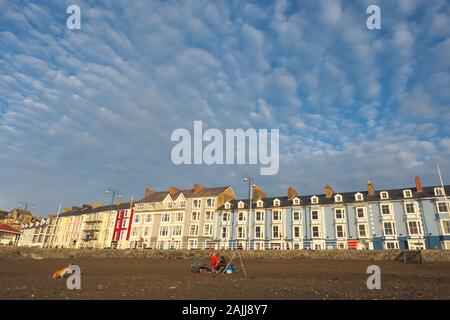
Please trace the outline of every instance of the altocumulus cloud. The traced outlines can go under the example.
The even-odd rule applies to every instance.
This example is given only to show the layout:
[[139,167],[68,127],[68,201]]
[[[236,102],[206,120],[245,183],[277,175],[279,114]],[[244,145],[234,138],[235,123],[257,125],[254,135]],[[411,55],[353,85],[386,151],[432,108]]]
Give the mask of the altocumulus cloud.
[[[435,164],[439,161],[450,181],[449,155],[450,9],[447,1],[379,1],[382,11],[382,30],[366,30],[366,9],[370,1],[278,1],[268,4],[252,1],[143,1],[119,2],[51,1],[44,3],[0,1],[0,206],[7,209],[24,200],[33,203],[42,214],[55,210],[60,202],[67,206],[96,200],[107,201],[103,193],[106,186],[119,187],[128,199],[132,195],[139,197],[147,185],[160,189],[173,185],[189,188],[195,180],[207,185],[232,184],[241,196],[245,196],[245,186],[240,177],[249,171],[270,194],[285,194],[287,185],[293,185],[302,193],[319,193],[327,182],[339,190],[363,189],[368,178],[379,188],[398,187],[411,184],[415,175],[421,175],[426,184],[437,183]],[[205,126],[217,128],[280,128],[280,172],[274,176],[258,176],[259,168],[252,166],[174,166],[170,160],[170,133],[177,128],[192,128],[193,120],[202,120]],[[80,5],[83,29],[71,31],[65,28],[66,9],[71,4]]]

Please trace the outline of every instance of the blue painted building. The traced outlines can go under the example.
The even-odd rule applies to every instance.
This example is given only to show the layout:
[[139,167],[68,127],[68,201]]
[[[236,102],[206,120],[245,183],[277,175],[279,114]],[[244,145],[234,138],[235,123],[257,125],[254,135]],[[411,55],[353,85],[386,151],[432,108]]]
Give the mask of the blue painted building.
[[277,250],[292,250],[309,249],[313,250],[336,249],[376,250],[391,249],[450,249],[450,219],[448,209],[449,197],[445,198],[444,194],[450,194],[450,186],[445,186],[445,191],[439,186],[421,187],[420,178],[416,177],[416,186],[412,188],[376,191],[369,180],[366,191],[348,192],[341,193],[335,192],[331,186],[327,185],[323,194],[303,196],[290,186],[287,196],[273,197],[266,197],[264,192],[255,192],[251,204],[248,199],[228,201],[218,210],[215,239],[218,249],[237,248],[256,250],[272,249]]

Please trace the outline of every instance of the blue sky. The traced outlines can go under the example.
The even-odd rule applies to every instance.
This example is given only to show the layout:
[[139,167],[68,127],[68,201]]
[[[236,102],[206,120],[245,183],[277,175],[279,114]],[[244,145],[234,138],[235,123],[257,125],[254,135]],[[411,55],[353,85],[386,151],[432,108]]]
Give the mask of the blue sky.
[[[126,198],[141,197],[145,188],[166,189],[171,185],[189,189],[196,181],[208,186],[232,185],[240,197],[247,195],[241,178],[248,171],[270,195],[284,195],[290,184],[303,194],[321,193],[328,182],[338,191],[365,190],[369,178],[377,189],[412,186],[416,175],[420,175],[424,185],[437,184],[436,163],[440,163],[446,181],[450,184],[450,2],[445,0],[371,1],[160,1],[47,1],[37,2],[0,0],[0,208],[11,209],[23,200],[32,203],[41,215],[56,211],[60,202],[64,207],[97,201],[109,202],[103,191],[109,186],[119,188]],[[176,166],[170,161],[170,135],[175,128],[192,129],[194,120],[202,120],[206,128],[280,128],[280,172],[274,176],[259,176],[259,167],[250,165]],[[66,7],[72,3],[81,7],[82,29],[70,31],[66,27]],[[369,4],[379,4],[382,16],[382,30],[366,29],[366,9]]]

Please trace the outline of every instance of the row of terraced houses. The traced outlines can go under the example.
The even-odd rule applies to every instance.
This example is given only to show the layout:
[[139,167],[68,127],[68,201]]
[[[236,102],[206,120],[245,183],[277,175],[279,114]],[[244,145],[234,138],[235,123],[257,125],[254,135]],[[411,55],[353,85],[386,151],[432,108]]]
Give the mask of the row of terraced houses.
[[422,187],[420,179],[416,176],[415,187],[411,188],[376,191],[370,180],[365,191],[339,193],[327,184],[323,194],[302,195],[290,186],[284,196],[268,197],[260,187],[254,185],[251,204],[249,199],[237,199],[231,186],[208,188],[196,183],[192,189],[181,190],[173,187],[166,191],[158,191],[148,188],[141,200],[104,206],[98,204],[73,207],[39,222],[22,226],[18,245],[29,246],[67,248],[142,249],[209,249],[294,250],[309,249],[313,250],[334,249],[374,250],[391,249],[450,249],[450,223],[448,199],[445,195],[450,193],[450,186],[440,186]]

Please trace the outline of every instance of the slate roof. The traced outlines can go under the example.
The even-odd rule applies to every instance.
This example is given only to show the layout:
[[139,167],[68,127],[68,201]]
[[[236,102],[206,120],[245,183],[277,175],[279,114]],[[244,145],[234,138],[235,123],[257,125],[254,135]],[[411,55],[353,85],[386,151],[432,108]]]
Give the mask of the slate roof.
[[[176,199],[182,192],[185,198],[209,197],[217,196],[221,193],[231,187],[229,186],[223,186],[225,187],[203,188],[196,192],[191,189],[180,190],[176,192],[171,194],[172,199]],[[170,194],[169,191],[158,191],[160,192],[155,192],[145,197],[136,203],[144,203],[159,202],[163,201],[168,194]]]
[[[383,190],[376,190],[374,196],[369,196],[367,191],[343,192],[344,193],[334,192],[331,198],[325,197],[325,194],[316,194],[319,200],[317,205],[328,205],[346,203],[352,203],[384,201],[396,200],[425,198],[436,197],[433,189],[440,186],[432,186],[430,187],[423,187],[421,192],[417,192],[416,188],[389,189]],[[263,208],[269,208],[273,207],[273,200],[278,199],[280,200],[280,207],[286,207],[293,206],[293,200],[289,200],[287,196],[283,196],[279,197],[268,197],[261,199],[264,203]],[[230,201],[231,207],[230,209],[234,209],[238,208],[238,202],[244,202],[244,208],[248,208],[249,203],[249,199],[237,199]],[[311,203],[311,198],[315,195],[300,195],[300,205],[315,205]],[[412,198],[404,198],[403,193],[404,190],[411,190],[412,194]],[[389,195],[389,198],[385,200],[380,198],[380,192],[387,191]],[[363,201],[356,201],[354,195],[359,192],[363,195]],[[342,202],[335,202],[334,196],[338,194],[342,195]],[[444,186],[447,196],[450,196],[450,185]],[[256,208],[256,201],[253,201],[252,208]],[[225,209],[224,205],[218,209],[221,210]]]
[[115,204],[111,205],[102,206],[95,208],[91,208],[87,207],[83,208],[76,208],[72,210],[65,212],[62,213],[58,216],[60,217],[75,216],[84,214],[88,214],[107,211],[117,210],[121,210],[130,208],[130,203],[128,202],[129,203],[125,203],[118,205]]

